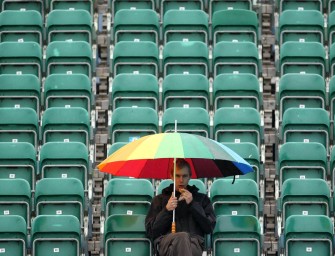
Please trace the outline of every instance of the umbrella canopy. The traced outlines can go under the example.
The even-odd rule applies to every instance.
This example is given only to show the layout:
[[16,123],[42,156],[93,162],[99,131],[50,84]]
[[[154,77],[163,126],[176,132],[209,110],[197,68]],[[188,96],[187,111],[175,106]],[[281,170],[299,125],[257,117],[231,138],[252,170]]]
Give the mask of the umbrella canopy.
[[171,178],[171,169],[174,158],[183,158],[190,164],[192,171],[192,178],[200,178],[223,177],[229,176],[242,175],[253,171],[252,167],[242,158],[236,153],[227,147],[213,140],[197,135],[185,133],[179,133],[163,133],[145,136],[124,146],[115,152],[98,165],[100,171],[109,173],[116,176],[125,176],[137,178],[142,178],[165,179]]

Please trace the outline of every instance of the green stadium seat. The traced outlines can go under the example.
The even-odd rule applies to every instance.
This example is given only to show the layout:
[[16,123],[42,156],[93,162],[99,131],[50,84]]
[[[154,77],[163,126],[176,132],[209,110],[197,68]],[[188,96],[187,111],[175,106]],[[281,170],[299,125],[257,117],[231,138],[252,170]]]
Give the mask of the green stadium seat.
[[250,215],[254,216],[258,218],[261,217],[262,207],[259,196],[259,188],[256,182],[252,180],[246,179],[236,179],[233,185],[232,179],[215,179],[210,188],[210,198],[213,205],[214,211],[217,216],[224,215]]
[[210,106],[209,81],[207,77],[203,75],[199,74],[190,74],[186,75],[182,74],[170,74],[165,77],[162,84],[163,90],[162,94],[163,104],[163,111],[171,107],[200,107],[205,109],[208,111]]
[[109,132],[112,144],[116,142],[130,142],[139,138],[146,135],[158,133],[158,114],[154,109],[146,107],[138,107],[134,108],[130,107],[119,107],[113,111],[112,116],[111,124]]
[[36,175],[38,171],[36,156],[36,150],[31,143],[23,142],[19,142],[15,143],[11,142],[0,142],[0,179],[23,179],[27,181],[32,191],[36,190],[35,189],[35,185]]
[[220,74],[215,77],[213,83],[213,91],[214,111],[220,108],[225,107],[249,107],[254,108],[259,111],[259,110],[263,109],[262,89],[260,83],[258,79],[255,75],[251,74],[244,74]]
[[114,77],[119,74],[123,73],[144,74],[151,74],[158,77],[159,71],[159,51],[158,47],[155,43],[151,42],[136,42],[122,41],[115,44],[112,56],[111,71]]
[[334,232],[334,226],[330,218],[323,216],[290,216],[287,220],[284,231],[285,231],[284,236],[284,256],[293,255],[334,255],[334,242],[333,238]]
[[319,0],[305,0],[301,1],[293,0],[276,0],[275,4],[279,14],[287,10],[297,10],[301,11],[310,10],[316,10],[322,13],[326,7],[325,2],[327,1]]
[[254,181],[258,184],[260,191],[261,198],[264,191],[261,190],[261,185],[262,187],[261,181],[265,182],[264,181],[264,167],[261,161],[260,155],[260,151],[255,144],[248,142],[244,142],[240,143],[221,143],[231,149],[239,155],[253,167],[254,171],[246,174],[245,175],[235,176],[238,179],[250,179]]
[[86,75],[82,74],[71,74],[67,75],[59,74],[52,74],[47,76],[44,82],[44,100],[43,104],[45,109],[52,107],[82,107],[90,113],[92,108],[94,108],[94,99],[92,93],[92,83]]
[[[328,16],[328,20],[327,24],[328,24],[327,28],[328,36],[328,42],[329,48],[335,41],[335,12],[331,11]],[[335,8],[335,2],[332,1],[332,6],[333,4]],[[334,7],[333,9],[335,9]]]
[[201,74],[207,77],[209,73],[209,64],[208,60],[209,56],[209,52],[208,47],[205,43],[196,41],[182,42],[184,41],[173,41],[165,44],[163,51],[163,76],[165,77],[170,74]]
[[88,207],[85,202],[84,190],[82,184],[78,179],[74,178],[46,178],[39,180],[36,184],[36,188],[34,201],[36,216],[43,215],[48,215],[46,216],[55,215],[57,216],[62,215],[71,215],[76,217],[80,222],[82,228],[88,225],[86,218],[87,218],[87,213]]
[[177,132],[183,132],[195,134],[210,138],[211,134],[210,133],[210,117],[208,111],[202,108],[196,107],[187,108],[179,107],[172,107],[165,110],[163,114],[162,121],[162,132],[175,132],[176,121],[177,123]]
[[[205,183],[200,179],[190,179],[189,182],[189,186],[195,186],[198,188],[198,192],[200,193],[207,194],[207,191]],[[158,195],[161,194],[163,189],[169,186],[174,182],[170,179],[165,179],[167,180],[161,180],[157,188],[156,194]]]
[[87,11],[93,18],[94,12],[94,6],[95,4],[93,0],[69,0],[71,1],[65,0],[45,0],[45,5],[48,12],[48,14],[52,12],[50,11],[57,10],[83,10]]
[[93,73],[95,69],[93,62],[92,51],[91,46],[87,42],[81,41],[76,41],[70,42],[64,41],[56,41],[48,44],[46,50],[46,75],[55,74],[83,74],[87,76],[91,79]]
[[141,214],[146,215],[150,207],[151,202],[154,195],[154,190],[153,186],[151,182],[145,179],[129,179],[119,178],[113,177],[115,178],[110,179],[106,186],[103,205],[106,219],[112,215],[119,214],[134,215]]
[[150,240],[146,235],[145,224],[145,219],[146,215],[121,215],[113,215],[109,217],[105,223],[104,230],[104,241],[103,248],[105,256],[118,255],[126,255],[130,254],[136,256],[144,255],[151,256],[153,255],[152,248],[153,246]]
[[88,113],[85,109],[78,107],[65,108],[61,107],[53,107],[45,110],[42,117],[42,125],[41,129],[42,143],[53,142],[80,142],[89,147],[91,139],[92,133],[91,135],[90,118]]
[[74,216],[70,215],[60,215],[56,216],[50,215],[40,215],[33,219],[32,223],[31,238],[31,256],[48,255],[65,255],[80,256],[82,252],[82,248],[80,223],[78,219]]
[[31,189],[29,184],[26,180],[20,179],[0,179],[0,216],[12,216],[17,215],[22,217],[27,225],[27,227],[30,227],[30,219],[32,210],[31,193]]
[[281,228],[284,228],[286,225],[287,218],[294,215],[299,215],[303,216],[308,215],[319,215],[330,216],[331,206],[331,196],[330,189],[326,181],[321,179],[302,179],[292,178],[287,180],[283,183],[280,197],[277,200],[278,220],[280,217],[280,221],[277,220],[278,230],[280,229],[280,224],[282,225]]
[[[165,16],[169,10],[182,10],[180,11],[189,10],[205,10],[205,9],[207,2],[208,1],[202,0],[185,0],[181,1],[175,0],[160,0],[159,3],[160,16],[163,17]],[[161,19],[163,20],[165,18]]]
[[260,149],[263,142],[263,127],[261,123],[261,115],[256,109],[248,107],[238,108],[224,107],[226,108],[221,108],[215,111],[214,116],[214,139],[219,142],[232,142],[236,143],[245,142],[249,142],[253,143]]
[[225,41],[226,42],[251,42],[257,45],[259,44],[259,23],[256,11],[238,9],[234,9],[232,10],[221,10],[215,12],[212,18],[212,37],[214,45],[219,42]]
[[42,0],[33,0],[35,1],[27,0],[1,0],[0,3],[1,4],[0,9],[2,11],[8,10],[17,11],[27,11],[34,10],[40,13],[42,17],[43,18],[45,14],[45,10],[44,1]]
[[91,163],[89,159],[88,150],[86,146],[82,143],[76,142],[49,142],[42,145],[39,152],[39,173],[41,179],[48,178],[76,178],[81,182],[84,189],[86,193],[88,192],[89,180],[92,174]]
[[0,107],[15,107],[30,108],[36,111],[36,112],[39,117],[40,107],[40,99],[41,83],[39,79],[35,76],[30,74],[24,75],[5,74],[0,76]]
[[84,10],[73,10],[54,10],[49,13],[46,18],[46,29],[47,43],[58,41],[84,41],[90,44],[94,43],[95,37],[94,30],[92,26],[93,22],[90,13]]
[[114,143],[109,147],[107,155],[109,156],[113,154],[116,151],[128,143],[126,142],[118,142]]
[[262,71],[261,62],[259,58],[259,54],[257,46],[253,43],[249,42],[220,42],[215,44],[213,51],[213,72],[214,78],[220,74],[227,73],[231,74],[248,73],[256,75],[257,77],[261,75]]
[[198,41],[203,42],[207,44],[209,39],[209,20],[208,15],[205,11],[201,10],[170,10],[166,12],[163,18],[163,39],[164,44],[171,41]]
[[41,13],[33,10],[21,11],[8,10],[0,13],[0,42],[35,42],[42,46],[44,37],[43,36],[43,21]]
[[26,255],[27,253],[28,242],[27,233],[27,227],[25,221],[22,217],[17,215],[12,215],[8,216],[4,215],[0,217],[0,244],[1,252],[3,256],[21,255]]
[[119,74],[114,78],[110,87],[111,92],[111,96],[110,103],[113,110],[119,107],[149,107],[154,109],[158,112],[159,98],[159,89],[158,80],[156,76],[149,74]]
[[282,143],[291,142],[320,142],[326,149],[329,153],[330,137],[330,123],[329,116],[328,112],[324,109],[318,108],[291,108],[286,110],[283,116],[282,124],[279,135],[279,138]]
[[307,10],[303,11],[295,10],[286,10],[280,14],[279,19],[279,25],[277,39],[280,46],[284,43],[289,41],[302,42],[318,42],[324,44],[325,41],[324,18],[321,12],[316,10]]
[[0,44],[0,74],[15,74],[19,75],[24,74],[32,74],[36,76],[40,79],[42,78],[42,72],[43,68],[42,59],[42,49],[40,45],[34,42],[4,42]]
[[150,9],[120,9],[115,15],[113,26],[113,40],[114,44],[123,41],[147,41],[152,42],[158,45],[160,38],[160,30],[159,19],[158,15],[154,10]]
[[279,110],[279,118],[281,122],[283,114],[287,109],[292,108],[324,108],[325,110],[327,104],[326,99],[326,87],[325,80],[322,76],[315,74],[296,74],[290,73],[282,76],[279,81],[279,91],[276,95],[276,99]]
[[[279,150],[277,167],[276,170],[276,176],[277,176],[280,189],[281,189],[282,183],[291,178],[298,178],[302,179],[317,178],[327,180],[328,170],[327,153],[325,148],[322,144],[314,142],[307,143],[299,142],[287,142],[280,146]],[[300,152],[304,152],[303,154]]]
[[212,256],[229,256],[233,255],[250,256],[261,256],[263,246],[260,223],[258,221],[256,217],[249,215],[240,215],[236,216],[222,215],[223,216],[218,216],[217,221],[212,237],[213,245],[212,244],[213,251]]
[[115,18],[117,12],[124,9],[133,10],[139,10],[143,9],[156,10],[156,5],[155,0],[136,0],[132,1],[116,0],[110,0],[109,2],[111,10],[112,18],[112,22],[114,22]]
[[[217,12],[223,10],[241,10],[239,9],[246,10],[252,10],[253,6],[253,2],[250,0],[240,0],[236,1],[228,0],[211,0],[213,1],[209,1],[209,6],[208,11],[210,16],[210,20],[213,21],[213,17],[216,11]],[[240,20],[243,17],[239,17]]]
[[335,187],[335,151],[333,147],[330,153],[329,160],[329,169],[330,175],[331,187],[333,191]]
[[36,149],[39,144],[39,132],[38,117],[36,113],[33,109],[29,108],[0,108],[0,142],[28,142],[32,144]]
[[329,76],[332,77],[334,76],[335,72],[335,44],[332,44],[329,49]]
[[297,42],[286,42],[281,46],[280,50],[279,71],[279,75],[282,76],[288,73],[296,73],[305,74],[307,73],[318,74],[325,78],[327,72],[326,59],[326,54],[324,46],[320,43],[314,42],[303,42],[305,43]]

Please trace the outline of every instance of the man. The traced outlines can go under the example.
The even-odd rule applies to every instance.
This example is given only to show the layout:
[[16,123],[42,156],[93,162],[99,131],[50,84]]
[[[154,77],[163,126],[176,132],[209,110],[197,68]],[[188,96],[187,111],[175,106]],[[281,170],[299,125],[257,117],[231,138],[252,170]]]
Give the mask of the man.
[[[216,223],[216,219],[211,202],[205,194],[199,193],[195,186],[189,186],[188,183],[191,177],[191,169],[189,164],[183,159],[177,159],[176,164],[176,172],[175,177],[176,197],[173,196],[173,184],[163,190],[161,195],[154,197],[149,211],[146,218],[146,229],[148,236],[154,241],[155,249],[158,244],[158,250],[159,256],[201,256],[204,248],[204,235],[212,232]],[[171,229],[173,210],[175,210],[176,233],[171,233]],[[173,168],[172,166],[171,179],[173,179]]]

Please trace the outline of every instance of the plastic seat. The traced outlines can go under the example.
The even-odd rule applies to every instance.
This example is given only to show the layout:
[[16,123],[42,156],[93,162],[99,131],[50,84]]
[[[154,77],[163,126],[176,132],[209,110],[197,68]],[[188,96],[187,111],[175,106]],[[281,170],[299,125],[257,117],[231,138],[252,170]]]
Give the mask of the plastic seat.
[[34,42],[4,42],[0,44],[0,74],[14,74],[18,75],[25,74],[32,74],[36,76],[40,79],[42,78],[42,72],[43,68],[42,61],[42,49],[40,45]]
[[111,215],[107,220],[105,224],[104,231],[104,241],[103,248],[105,256],[128,254],[130,253],[136,256],[143,255],[152,256],[152,244],[150,240],[146,235],[145,224],[145,219],[146,215]]
[[[205,183],[200,179],[190,179],[189,182],[189,186],[193,186],[193,185],[197,187],[199,193],[207,194],[207,191]],[[174,182],[170,179],[165,179],[167,180],[161,180],[157,188],[156,194],[158,195],[161,194],[163,189],[169,186]]]
[[28,182],[22,179],[0,179],[0,216],[12,216],[17,215],[22,217],[27,225],[27,227],[30,227],[30,218],[32,209],[31,198],[31,189]]
[[31,239],[31,256],[46,255],[60,255],[60,253],[67,255],[79,256],[82,252],[81,232],[80,227],[80,223],[78,219],[74,216],[68,215],[60,215],[56,216],[52,215],[40,215],[35,218],[32,222]]
[[259,57],[257,46],[253,43],[249,42],[220,42],[215,44],[213,52],[213,73],[215,78],[218,74],[228,73],[233,74],[246,73],[253,74],[257,76],[257,77],[261,75],[262,71],[261,63]]
[[0,108],[0,142],[27,142],[32,144],[36,149],[39,144],[39,132],[38,117],[36,113],[33,109],[29,108]]
[[81,181],[83,187],[87,194],[88,186],[88,182],[92,173],[87,147],[83,143],[75,142],[49,142],[42,145],[39,154],[39,171],[41,179],[46,178],[75,178]]
[[233,142],[237,143],[244,142],[249,142],[254,143],[260,150],[263,139],[263,127],[261,124],[261,118],[260,114],[256,109],[252,108],[227,108],[219,108],[214,114],[214,139],[219,142]]
[[154,109],[146,107],[139,107],[135,108],[129,107],[119,107],[113,111],[112,115],[112,119],[109,133],[111,138],[111,143],[120,142],[130,142],[139,138],[146,135],[158,133],[158,114]]
[[279,83],[279,91],[277,94],[277,103],[279,107],[279,119],[282,120],[283,114],[287,109],[292,108],[325,108],[327,104],[326,99],[326,86],[324,78],[322,76],[315,74],[285,74],[280,78]]
[[90,117],[88,113],[85,109],[78,107],[67,108],[57,107],[47,108],[43,114],[42,119],[42,125],[41,129],[42,143],[51,142],[80,142],[89,147],[91,139]]
[[2,0],[1,2],[0,0],[1,5],[0,10],[3,11],[7,10],[18,11],[27,11],[34,10],[40,13],[42,17],[43,18],[45,14],[45,10],[44,1],[40,0],[33,0],[35,1],[27,0]]
[[82,74],[62,75],[64,74],[52,74],[47,76],[44,82],[44,108],[47,109],[51,107],[82,107],[90,113],[92,108],[94,107],[94,101],[92,93],[92,85],[90,79],[86,75]]
[[228,256],[236,254],[246,256],[261,256],[263,246],[260,223],[258,221],[256,217],[248,215],[240,215],[236,216],[222,215],[223,216],[218,216],[216,225],[212,235],[213,247],[213,256]]
[[113,58],[111,66],[111,71],[114,77],[119,74],[123,73],[144,74],[151,74],[158,77],[159,71],[159,52],[158,47],[155,43],[151,42],[131,42],[123,41],[117,43],[114,48],[113,54]]
[[[216,11],[217,12],[223,10],[248,10],[252,10],[253,6],[253,2],[249,0],[240,0],[236,1],[228,0],[211,0],[213,1],[209,1],[209,6],[208,10],[210,17],[211,22]],[[243,17],[239,17],[240,20]]]
[[284,43],[289,41],[304,42],[318,42],[324,44],[325,39],[324,32],[324,17],[320,11],[312,10],[298,11],[300,10],[286,10],[280,14],[279,18],[278,39],[280,47]]
[[175,123],[177,120],[177,132],[183,132],[190,133],[200,135],[206,137],[210,137],[210,119],[208,111],[202,108],[196,107],[189,108],[177,107],[172,107],[165,110],[163,114],[162,121],[162,132],[175,132]]
[[[285,181],[291,178],[298,178],[302,179],[317,178],[326,180],[328,172],[327,155],[326,149],[322,144],[314,142],[307,143],[299,142],[287,142],[282,145],[279,149],[278,162],[276,173],[279,180],[279,184],[280,188]],[[303,154],[300,152],[304,152]]]
[[[256,182],[258,186],[261,186],[260,181],[265,179],[264,178],[264,168],[262,162],[261,164],[260,151],[255,144],[247,142],[243,142],[245,143],[221,143],[223,144],[231,149],[239,155],[245,160],[253,167],[254,171],[240,176],[234,176],[238,179],[250,179]],[[261,187],[260,190],[261,192]]]
[[12,74],[8,75],[0,75],[0,107],[17,107],[30,108],[36,111],[36,112],[39,117],[40,107],[40,100],[41,82],[36,76],[32,75],[16,75]]
[[332,148],[329,159],[329,167],[330,177],[331,185],[331,189],[334,190],[335,186],[335,152],[334,148]]
[[115,142],[117,143],[113,143],[109,148],[107,155],[109,156],[113,154],[115,152],[122,147],[128,143],[126,142]]
[[38,170],[36,158],[36,150],[31,143],[23,142],[19,142],[15,143],[11,142],[0,142],[0,179],[23,179],[27,181],[32,191],[36,190],[35,189],[35,183],[37,171]]
[[42,18],[41,13],[33,10],[29,10],[27,11],[2,11],[0,14],[0,42],[4,42],[8,41],[13,42],[35,42],[42,46],[44,37],[43,36],[43,22]]
[[310,10],[315,10],[321,12],[322,14],[325,7],[326,7],[323,0],[305,0],[301,1],[293,0],[276,0],[275,4],[277,9],[280,14],[285,11],[288,10],[297,10],[301,11]]
[[145,179],[132,179],[114,178],[109,181],[105,190],[105,196],[104,200],[105,214],[106,220],[110,215],[121,214],[134,215],[141,214],[146,215],[150,207],[151,201],[154,195],[154,191],[153,186],[151,182]]
[[159,90],[158,79],[154,75],[148,74],[118,74],[113,80],[111,86],[111,96],[110,103],[113,109],[120,107],[149,107],[154,109],[158,112]]
[[51,74],[83,74],[91,78],[94,71],[92,52],[91,46],[86,42],[82,41],[64,42],[58,41],[48,43],[46,51],[46,70],[47,76]]
[[27,237],[27,228],[25,220],[21,216],[15,215],[2,215],[0,218],[0,245],[3,255],[7,256],[12,255],[23,255],[23,256],[27,255],[28,240]]
[[209,73],[209,65],[208,61],[209,51],[207,46],[205,43],[196,41],[187,42],[177,41],[173,41],[165,44],[163,51],[163,75],[164,77],[170,74],[201,74],[207,77]]
[[320,142],[326,149],[328,153],[329,148],[330,124],[329,116],[326,110],[319,108],[291,108],[286,110],[283,116],[283,120],[281,129],[279,137],[282,143],[291,142]]
[[260,217],[262,211],[262,207],[259,196],[259,189],[256,182],[252,180],[246,179],[238,179],[232,184],[232,179],[216,179],[212,184],[210,188],[210,198],[213,205],[214,211],[217,216],[222,215],[252,215],[258,218]]
[[327,72],[326,61],[326,53],[324,47],[321,43],[313,42],[303,42],[305,43],[297,42],[286,42],[281,46],[280,51],[280,65],[279,70],[280,76],[289,73],[297,73],[304,74],[309,73],[321,75],[324,78]]
[[251,42],[258,45],[259,41],[259,23],[257,13],[253,11],[249,10],[244,10],[234,9],[232,10],[226,10],[216,11],[213,16],[212,21],[212,34],[213,44],[224,41],[229,42]]
[[249,107],[254,108],[259,111],[259,110],[263,109],[263,100],[261,88],[258,79],[255,75],[251,74],[220,74],[215,77],[213,83],[213,91],[214,111],[220,108],[225,107]]
[[83,10],[87,11],[93,18],[94,12],[94,5],[95,5],[93,0],[69,0],[71,1],[65,0],[46,0],[45,3],[46,8],[49,14],[50,12],[54,10]]
[[166,12],[163,18],[163,29],[164,44],[171,41],[198,41],[203,42],[207,44],[209,39],[208,31],[209,21],[208,15],[205,11],[199,10],[170,10]]
[[80,222],[82,227],[88,223],[84,223],[84,219],[87,215],[87,206],[85,202],[84,190],[82,184],[78,179],[72,178],[48,178],[39,180],[36,184],[35,198],[34,201],[36,216],[43,215],[71,215],[76,217]]
[[127,10],[141,10],[143,9],[156,10],[156,5],[155,0],[136,0],[132,1],[116,0],[111,0],[108,2],[111,6],[111,12],[113,21],[111,22],[114,22],[115,18],[117,12],[124,9]]
[[162,84],[163,90],[162,96],[163,102],[163,111],[171,107],[200,107],[209,110],[210,103],[209,88],[209,81],[207,77],[203,75],[199,74],[191,74],[187,75],[181,74],[170,74],[165,77]]
[[290,216],[287,220],[284,231],[284,256],[293,255],[301,255],[305,254],[312,255],[334,255],[334,241],[333,243],[334,226],[330,218],[323,216]]
[[93,22],[90,13],[84,10],[70,10],[54,10],[50,12],[47,16],[46,21],[46,29],[47,43],[58,41],[84,41],[91,44],[95,39],[94,31],[92,27]]
[[161,17],[164,17],[170,9],[171,10],[182,10],[180,11],[189,10],[205,10],[206,1],[202,0],[184,0],[180,1],[176,0],[163,0],[159,1],[159,8]]
[[[329,48],[335,41],[335,12],[329,10],[328,19],[328,24],[327,28],[328,36],[328,42]],[[332,2],[332,6],[333,4],[334,6],[335,2],[331,1],[328,2]]]
[[329,49],[329,75],[330,77],[334,76],[335,72],[335,44],[332,44]]
[[115,15],[113,26],[113,35],[114,33],[113,42],[116,43],[123,41],[147,41],[152,42],[158,45],[160,39],[159,18],[157,14],[154,10],[150,9],[120,9]]
[[286,225],[286,221],[290,216],[297,215],[319,215],[330,216],[331,205],[330,190],[328,185],[325,180],[319,179],[302,179],[292,178],[285,181],[282,186],[281,196],[278,199],[278,216],[282,219],[279,221],[277,221],[278,227],[281,223],[283,229]]

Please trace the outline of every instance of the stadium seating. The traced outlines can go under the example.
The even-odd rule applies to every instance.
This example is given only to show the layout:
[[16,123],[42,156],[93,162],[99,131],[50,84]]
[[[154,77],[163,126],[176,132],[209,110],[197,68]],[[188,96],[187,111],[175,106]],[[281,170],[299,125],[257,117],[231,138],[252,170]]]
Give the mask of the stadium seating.
[[40,90],[41,92],[41,83],[37,77],[31,74],[23,75],[5,74],[0,76],[0,107],[15,107],[30,108],[34,109],[39,117],[41,101]]
[[206,137],[210,137],[210,119],[208,111],[202,108],[196,107],[189,108],[177,107],[172,107],[165,110],[163,114],[162,121],[162,132],[174,132],[176,127],[178,132],[185,132],[200,135]]
[[209,81],[207,77],[203,75],[199,74],[190,74],[186,75],[182,74],[170,74],[165,77],[162,84],[163,90],[162,94],[163,106],[163,110],[172,107],[200,107],[209,110],[210,103],[209,88]]
[[115,16],[117,12],[124,9],[133,10],[147,9],[156,10],[156,5],[155,0],[137,0],[133,1],[113,0],[109,0],[108,4],[109,3],[110,4],[112,19],[112,23],[114,22]]
[[154,10],[150,9],[120,9],[115,15],[113,26],[113,38],[112,40],[115,44],[122,41],[147,41],[152,42],[158,45],[160,38],[160,30],[159,19],[158,15]]
[[253,6],[253,2],[249,0],[240,0],[236,1],[228,0],[211,0],[213,1],[209,1],[209,6],[208,10],[210,17],[211,22],[215,13],[215,12],[223,10],[241,10],[239,9],[246,10],[252,10]]
[[35,42],[42,46],[44,38],[43,31],[43,18],[39,12],[32,10],[27,11],[4,11],[0,13],[0,42]]
[[220,74],[215,77],[213,83],[213,97],[214,111],[222,107],[249,107],[254,108],[259,111],[263,109],[263,100],[262,93],[258,79],[255,75],[251,74]]
[[163,26],[162,31],[164,44],[171,41],[198,41],[203,42],[207,44],[209,40],[209,18],[207,13],[201,10],[170,10],[166,12],[163,18]]
[[287,0],[277,0],[275,1],[276,7],[277,9],[280,14],[285,11],[288,10],[298,10],[302,11],[307,10],[316,10],[322,13],[323,13],[324,9],[326,6],[325,2],[320,0],[309,0],[305,1]]
[[158,112],[159,102],[159,87],[157,77],[151,74],[118,74],[113,80],[111,86],[111,93],[110,104],[112,109],[114,110],[119,107],[149,107],[154,109]]
[[45,8],[44,1],[40,0],[36,0],[32,1],[28,0],[3,0],[0,2],[1,4],[1,11],[9,10],[16,11],[27,11],[34,10],[40,13],[43,18],[45,15]]
[[45,7],[48,12],[49,13],[54,10],[84,10],[88,12],[92,17],[94,13],[94,1],[92,0],[48,0],[46,1],[45,2]]
[[[335,12],[333,12],[329,10],[327,31],[328,33],[328,45],[331,46],[335,41],[335,33],[334,35],[335,29]],[[330,1],[328,2],[332,2],[334,1]]]
[[154,109],[146,107],[119,107],[113,111],[111,124],[109,128],[109,133],[112,144],[116,142],[130,142],[136,139],[145,135],[153,134],[158,133],[158,114]]
[[205,10],[206,1],[202,0],[188,0],[184,1],[172,0],[161,0],[163,1],[159,1],[158,7],[160,11],[160,16],[163,17],[164,17],[166,13],[170,10]]

